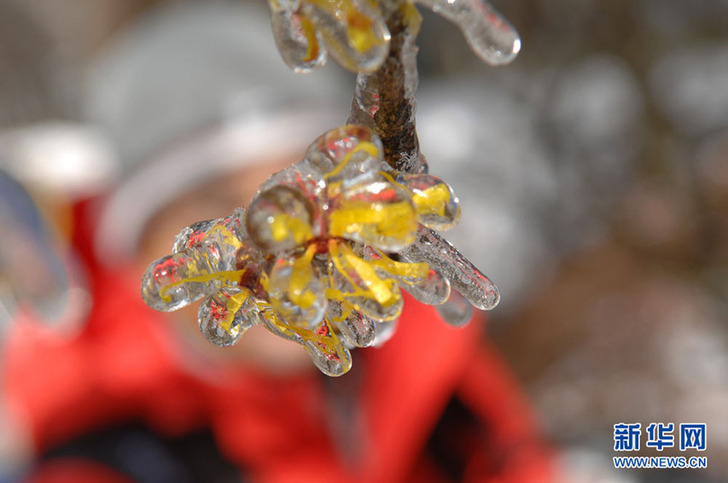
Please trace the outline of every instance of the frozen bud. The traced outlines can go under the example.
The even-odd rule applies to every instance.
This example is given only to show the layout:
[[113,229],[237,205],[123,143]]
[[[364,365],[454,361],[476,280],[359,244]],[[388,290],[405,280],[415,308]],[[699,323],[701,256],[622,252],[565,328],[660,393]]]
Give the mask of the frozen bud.
[[306,241],[313,237],[314,205],[301,191],[285,186],[275,186],[257,194],[248,209],[245,219],[245,226],[250,237],[256,246],[268,253],[292,250],[300,246]]
[[256,307],[249,292],[235,287],[223,288],[216,293],[204,299],[199,308],[198,315],[198,322],[201,331],[208,341],[220,347],[226,347],[234,344],[248,328],[262,322],[261,316]]
[[173,311],[185,306],[217,290],[223,282],[214,275],[218,260],[209,258],[207,253],[193,250],[163,257],[150,265],[142,279],[142,296],[147,305],[157,310],[164,311]]
[[345,125],[328,131],[311,144],[304,158],[321,173],[330,186],[334,186],[338,189],[346,189],[351,186],[365,181],[369,181],[375,178],[383,164],[381,156],[383,149],[381,141],[369,128],[357,125]]
[[459,201],[449,185],[437,177],[427,174],[403,174],[398,176],[397,180],[413,193],[412,199],[417,209],[420,223],[432,229],[443,231],[452,228],[461,220],[461,210]]
[[341,340],[350,348],[359,347],[367,347],[373,344],[376,334],[374,326],[374,322],[370,320],[348,303],[332,300],[328,302],[327,317],[331,324],[336,328]]
[[353,187],[332,199],[329,211],[329,234],[334,237],[340,237],[369,244],[388,251],[395,251],[410,245],[416,238],[418,219],[416,209],[409,192],[400,186],[384,181],[375,181]]
[[311,335],[305,338],[304,346],[316,366],[325,374],[332,376],[340,376],[349,371],[352,365],[351,355],[348,349],[343,346],[327,322],[325,320],[320,323],[318,327],[311,332]]
[[376,5],[368,0],[302,0],[301,13],[313,22],[330,55],[343,67],[354,72],[370,73],[376,71],[383,63],[389,51],[390,33]]
[[355,254],[348,244],[330,240],[329,245],[329,252],[331,259],[329,267],[329,279],[331,286],[338,299],[344,301],[353,306],[366,317],[375,321],[390,321],[400,316],[403,306],[403,300],[396,279],[380,276],[372,265]]
[[270,0],[272,28],[278,49],[285,63],[296,72],[307,72],[325,63],[326,59],[326,51],[321,47],[315,27],[310,19],[299,14],[300,1],[293,2],[278,0]]
[[289,324],[310,329],[317,326],[323,318],[327,303],[323,286],[314,272],[310,257],[308,253],[298,258],[284,259],[277,260],[271,270],[268,281],[264,285],[267,289],[273,307]]

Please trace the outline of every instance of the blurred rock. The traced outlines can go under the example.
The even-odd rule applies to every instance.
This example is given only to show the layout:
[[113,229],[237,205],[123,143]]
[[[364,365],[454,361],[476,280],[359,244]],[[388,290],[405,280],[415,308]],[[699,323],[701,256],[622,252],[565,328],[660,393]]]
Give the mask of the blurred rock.
[[578,247],[582,236],[597,229],[616,198],[635,175],[636,159],[642,148],[643,104],[642,96],[634,75],[621,59],[605,55],[594,55],[563,71],[547,93],[541,115],[541,124],[559,186],[559,193],[555,210],[555,225],[550,232],[557,245],[568,251]]
[[447,235],[464,253],[495,280],[501,291],[501,308],[497,317],[518,304],[530,289],[538,290],[548,279],[548,272],[561,258],[584,246],[595,234],[605,230],[606,215],[617,196],[633,175],[635,157],[640,150],[642,110],[642,99],[632,73],[616,58],[596,55],[568,70],[545,88],[530,78],[520,78],[507,85],[467,77],[454,82],[423,84],[419,97],[419,131],[423,151],[428,157],[432,171],[447,180],[454,188],[463,205],[463,222]]
[[685,48],[670,54],[656,62],[650,73],[650,88],[655,102],[677,129],[689,135],[705,135],[728,127],[728,90],[725,83],[728,78],[728,43],[720,42],[714,44]]

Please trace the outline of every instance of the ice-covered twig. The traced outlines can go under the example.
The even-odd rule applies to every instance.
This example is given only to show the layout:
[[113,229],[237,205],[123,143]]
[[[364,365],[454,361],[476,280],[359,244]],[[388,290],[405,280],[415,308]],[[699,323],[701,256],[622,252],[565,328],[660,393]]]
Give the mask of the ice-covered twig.
[[[467,322],[471,306],[486,310],[496,307],[500,296],[494,284],[436,231],[448,230],[460,220],[460,205],[449,185],[428,173],[427,163],[419,150],[415,119],[415,91],[417,87],[416,44],[421,18],[412,1],[398,0],[269,0],[277,43],[286,62],[296,71],[307,71],[325,62],[327,52],[345,67],[359,73],[348,124],[326,132],[311,145],[300,162],[272,176],[259,189],[250,206],[224,218],[194,224],[180,232],[171,255],[152,263],[143,279],[142,294],[148,304],[159,310],[174,310],[203,298],[198,315],[201,331],[212,342],[221,346],[234,344],[250,326],[261,324],[274,334],[301,344],[321,371],[334,377],[346,373],[352,365],[350,349],[383,342],[392,332],[403,307],[402,289],[423,303],[438,306],[444,319],[455,326]],[[480,57],[493,64],[509,62],[521,46],[516,33],[482,0],[418,1],[457,24]]]

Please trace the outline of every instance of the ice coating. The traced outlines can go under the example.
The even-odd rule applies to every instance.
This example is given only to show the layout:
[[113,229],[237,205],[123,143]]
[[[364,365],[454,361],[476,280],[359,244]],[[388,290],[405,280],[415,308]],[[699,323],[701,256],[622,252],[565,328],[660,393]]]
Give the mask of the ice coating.
[[437,271],[429,268],[427,277],[415,283],[407,283],[401,284],[401,287],[417,300],[426,304],[436,306],[443,304],[448,300],[451,292],[450,282]]
[[355,186],[331,200],[333,209],[329,218],[331,235],[337,236],[379,247],[389,251],[396,251],[414,242],[417,230],[418,216],[411,194],[401,186],[384,180],[378,180],[372,182]]
[[397,173],[382,159],[383,145],[369,127],[346,125],[330,130],[313,142],[302,161],[274,175],[259,189],[247,210],[240,208],[227,217],[195,223],[183,229],[174,242],[173,253],[152,263],[142,281],[142,295],[147,304],[158,310],[171,311],[203,298],[197,315],[201,333],[217,346],[234,345],[249,327],[260,323],[275,335],[300,344],[310,355],[314,364],[324,373],[335,377],[348,371],[353,361],[349,349],[380,344],[392,335],[404,303],[401,291],[406,290],[422,303],[441,306],[445,319],[457,326],[467,320],[467,311],[452,302],[458,291],[477,308],[491,309],[499,300],[496,287],[445,240],[427,227],[449,228],[459,220],[460,206],[452,190],[443,180],[428,174]]
[[514,28],[484,0],[415,0],[420,4],[430,8],[435,12],[457,25],[474,53],[488,64],[497,65],[507,64],[515,58],[521,47],[520,37]]
[[329,244],[329,251],[332,262],[330,266],[329,277],[332,293],[342,300],[351,305],[367,317],[378,322],[390,321],[396,319],[401,313],[403,306],[403,302],[396,279],[380,276],[371,264],[356,255],[349,245],[336,242],[332,240]]
[[421,22],[421,16],[413,4],[406,2],[384,1],[379,3],[383,14],[394,27],[396,34],[391,41],[389,55],[380,69],[372,73],[359,72],[357,79],[351,113],[348,122],[368,126],[382,139],[386,162],[396,171],[413,173],[427,171],[420,153],[415,127],[415,93],[418,83],[416,55],[418,50],[415,41]]
[[259,194],[251,204],[246,221],[246,229],[253,243],[263,251],[269,253],[277,251],[288,251],[297,247],[313,236],[313,230],[314,208],[304,194],[299,190],[287,186],[277,185]]
[[208,341],[220,347],[226,347],[235,344],[246,330],[254,325],[262,322],[260,313],[256,310],[250,293],[246,290],[235,287],[226,287],[221,289],[216,293],[204,299],[200,306],[198,313],[198,323],[202,333]]
[[325,63],[327,52],[342,66],[354,72],[370,72],[379,68],[386,57],[389,49],[390,34],[375,2],[364,0],[304,0],[294,1],[268,0],[271,10],[273,31],[278,47],[285,62],[295,71],[306,72]]
[[346,189],[357,184],[374,180],[378,175],[382,163],[381,156],[383,149],[381,142],[372,132],[369,128],[355,125],[344,125],[327,132],[315,140],[306,152],[305,160],[326,184],[327,188],[330,192]]
[[461,208],[458,200],[450,186],[437,177],[426,174],[402,174],[397,177],[397,181],[403,185],[414,194],[413,201],[418,208],[420,223],[432,229],[442,231],[450,229],[457,225],[461,217]]
[[449,297],[443,304],[437,306],[436,308],[440,316],[451,325],[456,326],[462,326],[468,323],[473,318],[473,306],[460,294],[456,291],[452,290]]
[[418,232],[418,241],[401,251],[408,259],[426,263],[447,277],[453,289],[463,295],[473,306],[482,310],[491,310],[498,304],[500,297],[498,290],[494,283],[479,270],[450,243],[431,229],[421,226]]
[[379,68],[386,57],[389,49],[390,33],[383,18],[374,5],[365,0],[303,0],[301,8],[301,14],[310,20],[315,26],[329,54],[343,67],[354,72],[371,72]]
[[236,209],[229,217],[199,222],[182,229],[175,239],[172,254],[160,259],[149,267],[143,278],[142,289],[142,296],[148,305],[157,310],[164,311],[174,311],[213,293],[224,285],[235,285],[239,276],[236,270],[236,252],[241,246],[241,241],[246,236],[243,224],[243,209]]
[[149,267],[143,278],[142,297],[149,306],[160,311],[173,311],[188,305],[207,295],[214,293],[220,286],[219,279],[213,275],[215,268],[210,261],[211,257],[206,253],[194,251],[189,253],[185,252],[167,256],[159,260]]
[[269,296],[273,307],[279,315],[291,324],[304,328],[313,329],[320,323],[324,316],[326,309],[326,299],[324,293],[324,286],[314,272],[311,260],[312,252],[309,250],[300,258],[278,259],[271,270],[268,280],[264,285]]
[[314,363],[320,371],[329,376],[340,376],[347,372],[352,367],[352,360],[350,351],[342,344],[325,319],[313,332],[314,336],[306,338],[304,346],[311,357]]
[[[513,27],[484,0],[299,0],[295,1],[269,0],[274,36],[284,61],[296,72],[306,72],[325,63],[327,52],[343,67],[354,72],[369,74],[381,68],[390,52],[391,42],[390,24],[393,12],[409,10],[411,15],[414,3],[427,7],[457,25],[472,49],[482,60],[492,65],[499,65],[511,62],[520,51],[520,38]],[[361,97],[365,105],[372,107],[376,105],[372,98]],[[412,33],[413,38],[417,33],[420,24]],[[371,91],[371,86],[363,91]]]
[[294,5],[281,8],[272,7],[275,2],[271,2],[271,17],[272,27],[277,46],[285,63],[296,72],[307,72],[326,63],[326,50],[320,47],[320,43],[315,31],[315,27],[309,19],[302,16],[296,12],[298,7]]
[[366,347],[370,346],[374,343],[376,336],[375,322],[365,316],[348,303],[332,300],[328,302],[327,317],[335,329],[340,335],[340,339],[346,344],[348,348],[361,347]]

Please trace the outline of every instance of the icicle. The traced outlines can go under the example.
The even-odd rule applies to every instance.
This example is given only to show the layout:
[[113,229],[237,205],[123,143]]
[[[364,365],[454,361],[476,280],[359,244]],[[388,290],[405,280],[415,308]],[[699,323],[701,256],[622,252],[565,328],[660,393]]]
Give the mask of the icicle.
[[347,303],[332,300],[328,302],[327,317],[332,325],[338,330],[341,340],[346,343],[349,348],[360,347],[368,347],[374,343],[376,336],[376,331],[374,326],[374,322],[366,317],[352,306]]
[[198,321],[201,332],[209,342],[221,347],[230,346],[237,342],[246,330],[254,325],[262,322],[261,316],[251,299],[251,295],[247,290],[231,287],[222,289],[213,295],[209,296],[201,303],[198,313]]
[[475,307],[484,310],[491,310],[498,304],[500,297],[497,287],[450,243],[428,228],[420,227],[417,241],[403,250],[402,254],[414,261],[426,263],[449,279],[452,288],[460,293]]
[[506,64],[512,61],[520,50],[521,44],[519,35],[513,27],[484,0],[415,0],[420,4],[427,6],[440,15],[458,26],[472,49],[482,60],[492,65]]
[[444,321],[453,326],[462,326],[468,323],[473,318],[473,306],[460,294],[456,291],[450,291],[450,296],[445,303],[436,307],[437,311]]
[[327,322],[325,320],[312,332],[316,335],[308,340],[303,344],[315,365],[325,374],[336,377],[344,374],[349,371],[352,365],[351,355],[348,349],[342,345]]

